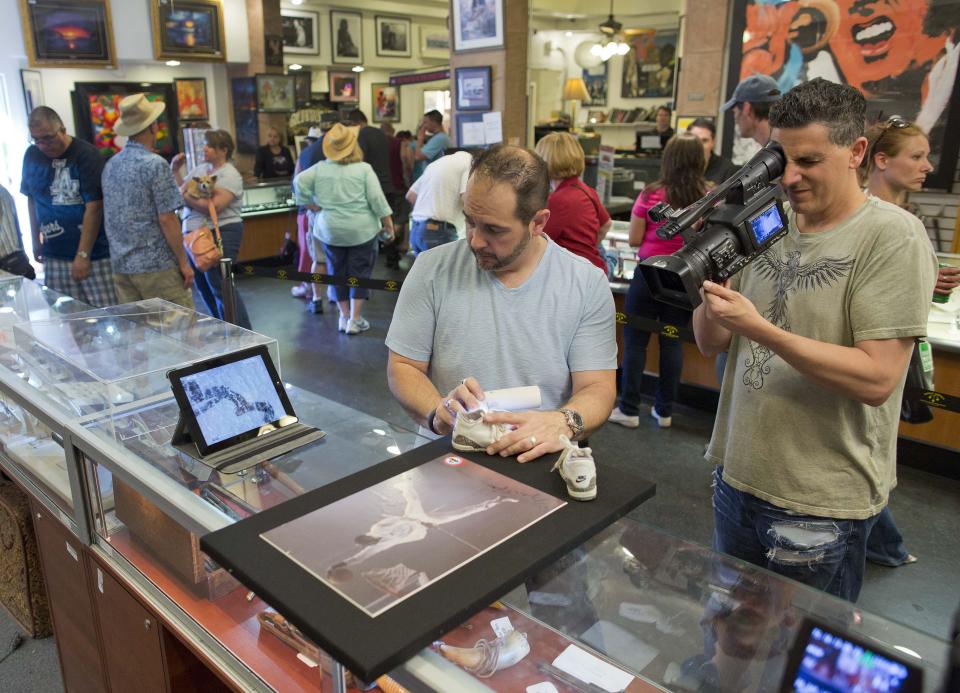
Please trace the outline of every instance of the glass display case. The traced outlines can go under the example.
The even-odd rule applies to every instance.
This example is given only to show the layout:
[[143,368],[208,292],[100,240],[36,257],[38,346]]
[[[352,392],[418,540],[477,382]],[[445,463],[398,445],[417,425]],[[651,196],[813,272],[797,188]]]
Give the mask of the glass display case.
[[[57,302],[20,285],[25,301],[12,308],[24,320],[12,323],[0,373],[0,438],[4,471],[16,468],[44,493],[57,484],[72,501],[60,507],[90,530],[91,552],[124,579],[129,590],[225,680],[241,690],[332,690],[329,659],[270,607],[199,550],[199,536],[401,454],[428,441],[414,433],[288,384],[287,391],[301,421],[326,431],[324,439],[236,474],[220,473],[170,446],[179,413],[165,378],[166,370],[203,358],[265,343],[280,368],[276,341],[158,301],[60,315]],[[397,683],[412,691],[524,690],[541,683],[540,691],[777,690],[790,646],[804,617],[810,615],[885,648],[914,658],[926,675],[924,690],[934,690],[942,675],[947,644],[863,612],[849,604],[625,518],[469,620],[375,684],[388,691]],[[64,462],[45,460],[47,453],[25,444],[13,457],[18,435],[55,444]],[[40,467],[61,467],[66,474],[44,482]],[[8,402],[39,414],[41,429]]]
[[295,208],[293,196],[292,181],[288,179],[267,180],[261,182],[245,183],[242,202],[242,216],[246,218],[288,211]]

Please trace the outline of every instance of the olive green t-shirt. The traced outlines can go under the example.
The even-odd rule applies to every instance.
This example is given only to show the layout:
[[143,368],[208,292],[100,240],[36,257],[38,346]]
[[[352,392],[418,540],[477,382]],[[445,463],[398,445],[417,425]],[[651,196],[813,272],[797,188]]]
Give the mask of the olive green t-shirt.
[[[733,335],[713,434],[706,458],[724,466],[724,480],[732,486],[782,508],[806,514],[841,519],[865,519],[881,511],[896,483],[895,453],[903,380],[883,405],[876,408],[827,389],[795,369],[770,350],[741,336]],[[818,341],[850,347],[861,341],[925,336],[937,262],[921,221],[899,208],[871,196],[852,216],[826,232],[803,234],[797,231],[796,216],[785,204],[790,229],[787,236],[739,273],[739,289],[773,325]]]

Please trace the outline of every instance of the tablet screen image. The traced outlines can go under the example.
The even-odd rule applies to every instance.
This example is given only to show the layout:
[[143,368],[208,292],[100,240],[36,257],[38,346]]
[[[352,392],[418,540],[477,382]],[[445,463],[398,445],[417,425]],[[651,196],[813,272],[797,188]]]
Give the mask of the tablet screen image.
[[287,413],[262,357],[255,355],[189,375],[181,376],[180,381],[198,426],[208,447],[239,435],[277,421]]

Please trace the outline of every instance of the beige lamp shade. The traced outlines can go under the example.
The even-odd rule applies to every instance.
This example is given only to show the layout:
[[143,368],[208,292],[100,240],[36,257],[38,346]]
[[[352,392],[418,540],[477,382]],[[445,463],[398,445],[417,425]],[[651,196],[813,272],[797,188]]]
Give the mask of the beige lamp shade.
[[563,95],[563,100],[574,100],[581,101],[591,99],[583,79],[579,78],[567,79],[564,86]]

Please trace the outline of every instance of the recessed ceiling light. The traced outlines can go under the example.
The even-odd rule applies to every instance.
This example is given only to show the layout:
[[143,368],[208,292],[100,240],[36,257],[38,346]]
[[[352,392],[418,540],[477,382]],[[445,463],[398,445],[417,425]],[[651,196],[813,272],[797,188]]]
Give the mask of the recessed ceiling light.
[[566,37],[571,37],[573,36],[573,32],[571,31],[566,31],[565,34]]
[[303,0],[290,0],[292,5],[298,6],[302,4],[303,4]]
[[165,64],[170,67],[174,67],[178,66],[182,63],[181,62],[177,60],[167,60]]
[[359,65],[352,67],[352,71],[357,72],[362,72],[366,69],[363,66]]
[[295,63],[288,65],[288,70],[292,70],[295,71],[300,70],[302,69],[302,65]]

